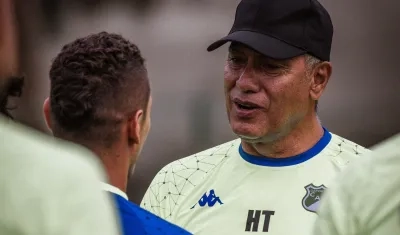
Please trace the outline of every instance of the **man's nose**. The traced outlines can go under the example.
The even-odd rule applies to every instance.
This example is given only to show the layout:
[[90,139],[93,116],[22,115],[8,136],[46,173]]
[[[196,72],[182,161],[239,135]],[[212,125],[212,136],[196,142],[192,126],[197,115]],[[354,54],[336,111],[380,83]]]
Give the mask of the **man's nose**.
[[236,82],[236,86],[243,92],[248,93],[255,93],[259,91],[259,86],[257,77],[256,72],[252,66],[251,65],[247,65],[240,76]]

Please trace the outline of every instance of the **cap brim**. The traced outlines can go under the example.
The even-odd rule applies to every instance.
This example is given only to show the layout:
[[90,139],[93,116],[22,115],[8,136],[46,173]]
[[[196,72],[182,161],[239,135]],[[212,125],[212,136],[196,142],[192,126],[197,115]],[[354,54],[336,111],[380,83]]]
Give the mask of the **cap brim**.
[[228,42],[236,42],[241,43],[254,50],[268,57],[275,59],[287,59],[295,57],[307,53],[304,50],[286,43],[273,37],[268,36],[264,34],[248,31],[236,31],[217,41],[211,44],[207,49],[207,51],[212,51],[220,47]]

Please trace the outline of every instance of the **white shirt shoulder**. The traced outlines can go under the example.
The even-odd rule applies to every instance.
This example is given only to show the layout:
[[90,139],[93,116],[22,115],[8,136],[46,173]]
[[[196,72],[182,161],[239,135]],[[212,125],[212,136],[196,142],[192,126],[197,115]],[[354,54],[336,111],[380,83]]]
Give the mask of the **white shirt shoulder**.
[[176,207],[183,198],[208,176],[218,169],[225,161],[232,157],[232,153],[237,153],[240,143],[240,139],[236,139],[220,145],[172,162],[161,169],[157,174],[151,183],[141,203],[142,207],[163,218],[169,220]]
[[329,143],[323,151],[323,155],[329,156],[336,166],[341,169],[345,167],[350,164],[354,160],[359,158],[363,155],[372,151],[358,144],[339,136],[335,134],[331,133],[332,137]]
[[314,235],[341,235],[366,234],[376,235],[381,234],[397,234],[400,230],[400,178],[392,176],[399,174],[400,169],[400,134],[372,148],[373,152],[356,161],[341,173],[325,194],[322,201],[314,231]]
[[106,179],[99,162],[87,151],[74,145],[59,141],[19,125],[12,123],[7,120],[0,119],[0,148],[3,152],[0,156],[0,193],[2,200],[0,200],[0,234],[39,234],[43,235],[58,234],[62,235],[111,234],[120,234],[120,230],[117,224],[117,217],[110,197],[101,190],[100,182]]

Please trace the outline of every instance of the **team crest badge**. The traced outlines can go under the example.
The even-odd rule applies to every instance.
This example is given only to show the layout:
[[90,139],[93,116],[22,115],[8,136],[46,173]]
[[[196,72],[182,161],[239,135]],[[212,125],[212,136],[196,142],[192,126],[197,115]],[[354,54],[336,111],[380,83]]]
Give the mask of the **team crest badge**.
[[321,197],[326,188],[324,185],[316,186],[314,184],[310,184],[306,186],[305,185],[306,194],[303,198],[302,201],[302,205],[304,208],[306,210],[310,212],[316,212],[319,206]]

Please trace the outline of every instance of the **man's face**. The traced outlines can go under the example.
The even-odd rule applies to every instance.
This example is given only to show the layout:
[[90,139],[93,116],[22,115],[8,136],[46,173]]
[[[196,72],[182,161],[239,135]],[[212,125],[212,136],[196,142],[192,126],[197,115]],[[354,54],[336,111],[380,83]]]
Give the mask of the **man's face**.
[[230,48],[228,59],[225,66],[224,75],[224,80],[227,112],[232,130],[245,141],[256,143],[263,142],[269,142],[287,134],[296,125],[302,120],[313,105],[309,95],[310,89],[311,79],[308,78],[304,56],[300,56],[289,60],[274,60],[266,57],[240,44],[232,44]]

